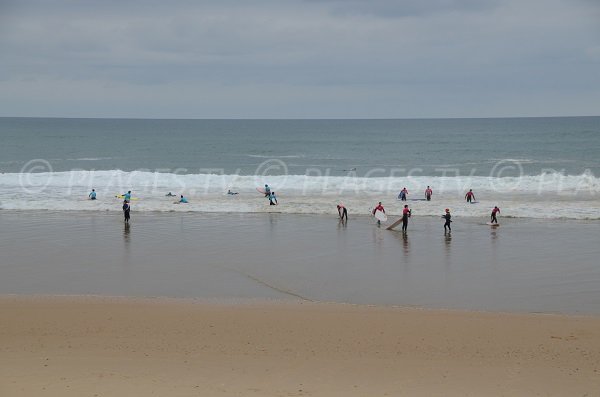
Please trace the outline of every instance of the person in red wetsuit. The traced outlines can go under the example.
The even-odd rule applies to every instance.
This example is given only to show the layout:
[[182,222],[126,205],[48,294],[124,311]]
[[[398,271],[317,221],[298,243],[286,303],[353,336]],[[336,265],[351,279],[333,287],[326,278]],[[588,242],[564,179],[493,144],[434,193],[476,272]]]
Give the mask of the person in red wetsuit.
[[476,200],[473,191],[472,193],[472,189],[470,189],[465,196],[467,202],[472,202]]
[[430,201],[431,199],[432,194],[432,190],[429,185],[428,187],[427,185],[427,189],[425,191],[425,197],[427,201]]
[[403,209],[402,222],[402,232],[405,233],[407,232],[408,219],[411,215],[411,211],[408,207],[408,205],[405,205]]
[[400,192],[398,196],[398,198],[402,200],[402,201],[406,201],[407,199],[408,191],[406,187],[404,187]]
[[500,209],[496,206],[492,209],[491,216],[491,223],[498,223],[497,216],[496,218],[497,213],[500,213]]
[[348,219],[348,215],[346,207],[341,203],[337,205],[337,207],[338,213],[340,217],[340,219],[343,223],[345,217],[346,222]]
[[[374,216],[377,211],[382,211],[385,215],[385,210],[383,206],[382,207],[382,202],[379,202],[377,206],[373,209],[372,213]],[[381,224],[380,220],[377,220],[377,224],[379,225]]]

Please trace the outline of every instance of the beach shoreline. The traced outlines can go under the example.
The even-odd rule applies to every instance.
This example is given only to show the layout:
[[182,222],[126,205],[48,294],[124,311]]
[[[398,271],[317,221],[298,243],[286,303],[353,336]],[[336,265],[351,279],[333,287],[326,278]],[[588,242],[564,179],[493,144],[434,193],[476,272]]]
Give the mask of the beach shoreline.
[[322,303],[252,300],[195,300],[73,296],[4,296],[0,297],[0,348],[2,352],[0,391],[7,396],[129,395],[212,396],[244,395],[253,396],[325,396],[404,395],[419,396],[506,395],[517,396],[546,395],[550,396],[591,395],[600,389],[600,316],[495,313]]

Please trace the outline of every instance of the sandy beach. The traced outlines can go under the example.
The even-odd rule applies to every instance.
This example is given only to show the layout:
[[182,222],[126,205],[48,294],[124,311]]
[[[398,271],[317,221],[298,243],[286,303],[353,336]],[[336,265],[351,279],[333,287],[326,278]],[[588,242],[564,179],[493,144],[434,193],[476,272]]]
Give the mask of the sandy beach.
[[508,314],[316,303],[247,300],[239,301],[212,301],[91,297],[47,297],[5,296],[0,299],[0,351],[0,395],[5,396],[191,396],[397,396],[401,395],[422,396],[594,396],[600,389],[600,318],[539,314]]

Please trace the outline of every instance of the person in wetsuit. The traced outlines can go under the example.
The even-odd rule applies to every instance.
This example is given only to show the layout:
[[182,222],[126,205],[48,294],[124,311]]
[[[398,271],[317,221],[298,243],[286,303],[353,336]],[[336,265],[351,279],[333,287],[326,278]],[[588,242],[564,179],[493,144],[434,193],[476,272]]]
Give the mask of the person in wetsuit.
[[402,218],[402,232],[406,233],[405,232],[407,231],[408,219],[411,215],[411,211],[408,207],[408,205],[405,205],[403,209]]
[[89,199],[92,200],[96,200],[96,194],[95,189],[91,189],[93,190],[89,193]]
[[492,209],[491,216],[491,223],[494,223],[498,224],[498,221],[496,216],[498,212],[499,213],[500,213],[500,209],[496,206]]
[[[382,211],[385,215],[385,210],[383,206],[382,207],[382,202],[379,202],[377,206],[372,210],[373,217],[377,211]],[[379,220],[377,220],[377,224],[380,225],[381,223],[381,221]]]
[[472,189],[470,189],[465,196],[467,202],[470,203],[476,200],[473,191],[472,193]]
[[266,197],[270,199],[271,191],[270,187],[266,184],[265,183],[265,187],[264,189],[265,193],[265,197]]
[[448,208],[445,210],[445,214],[441,217],[445,219],[444,229],[445,233],[447,228],[450,233],[451,231],[451,216],[450,211]]
[[427,185],[427,189],[425,191],[425,197],[427,201],[430,201],[431,199],[432,194],[432,190],[429,185],[428,187]]
[[274,191],[270,193],[269,197],[270,205],[278,205],[278,204],[275,192]]
[[124,219],[125,223],[129,223],[130,217],[130,206],[127,200],[124,200],[122,210],[123,208]]
[[342,204],[341,203],[337,205],[338,213],[339,215],[341,220],[344,221],[344,217],[347,222],[348,216],[348,215],[346,207]]
[[406,187],[404,187],[400,192],[398,198],[399,198],[403,201],[406,201],[407,199],[408,191]]

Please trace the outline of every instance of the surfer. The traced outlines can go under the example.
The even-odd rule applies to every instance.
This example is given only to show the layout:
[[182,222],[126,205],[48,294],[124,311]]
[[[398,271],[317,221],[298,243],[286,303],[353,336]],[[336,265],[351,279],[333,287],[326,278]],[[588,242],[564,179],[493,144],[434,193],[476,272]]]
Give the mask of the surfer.
[[431,199],[432,194],[432,190],[429,185],[428,187],[427,185],[427,189],[425,191],[425,197],[427,201],[430,201]]
[[179,203],[188,203],[187,199],[182,195],[180,197]]
[[446,234],[446,229],[448,229],[449,232],[451,232],[451,216],[449,208],[445,209],[445,214],[441,217],[445,219],[444,230]]
[[[373,209],[372,213],[374,216],[376,212],[379,211],[383,212],[385,215],[385,210],[383,206],[382,207],[382,202],[379,202],[377,206]],[[377,223],[379,226],[381,223],[381,222],[378,218]]]
[[408,205],[404,205],[402,216],[402,232],[406,234],[408,222],[408,218],[411,217],[411,211],[408,207]]
[[131,200],[131,191],[126,192],[128,193],[123,194],[123,197],[125,201],[130,202]]
[[266,183],[265,186],[265,197],[269,198],[270,199],[271,190],[269,186]]
[[129,223],[130,217],[130,205],[127,200],[124,200],[122,209],[123,209],[125,223]]
[[408,191],[406,187],[404,187],[400,192],[398,198],[402,200],[402,201],[406,201],[408,193]]
[[236,195],[239,193],[237,192],[233,192],[230,190],[228,190],[227,194],[230,195]]
[[164,196],[169,197],[174,197],[175,195],[170,192],[169,192]]
[[269,197],[270,205],[278,205],[277,199],[274,191],[270,193]]
[[96,200],[96,194],[95,189],[91,189],[93,190],[89,193],[89,199],[92,200]]
[[474,202],[476,200],[473,191],[472,193],[472,189],[470,189],[469,192],[466,193],[465,198],[468,203]]
[[498,213],[500,213],[500,209],[496,206],[492,209],[491,215],[491,219],[490,223],[494,223],[498,224],[498,221],[496,215]]
[[344,217],[347,222],[348,216],[348,215],[346,207],[341,203],[337,205],[338,214],[339,214],[341,220],[344,221]]

